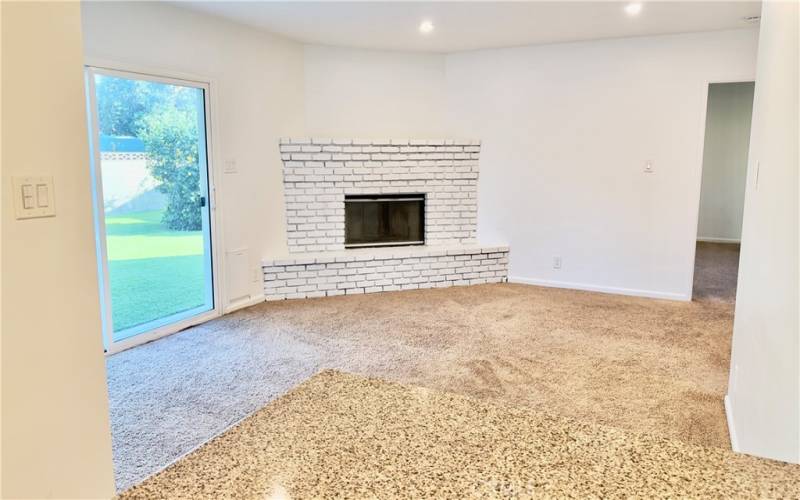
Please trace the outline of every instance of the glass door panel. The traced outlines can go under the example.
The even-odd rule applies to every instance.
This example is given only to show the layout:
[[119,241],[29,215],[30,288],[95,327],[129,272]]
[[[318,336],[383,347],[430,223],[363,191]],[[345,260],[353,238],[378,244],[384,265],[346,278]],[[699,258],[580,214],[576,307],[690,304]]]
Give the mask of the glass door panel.
[[106,346],[214,310],[209,187],[206,135],[207,89],[199,84],[90,68],[87,72],[93,133],[92,144],[94,161],[96,230],[105,316]]

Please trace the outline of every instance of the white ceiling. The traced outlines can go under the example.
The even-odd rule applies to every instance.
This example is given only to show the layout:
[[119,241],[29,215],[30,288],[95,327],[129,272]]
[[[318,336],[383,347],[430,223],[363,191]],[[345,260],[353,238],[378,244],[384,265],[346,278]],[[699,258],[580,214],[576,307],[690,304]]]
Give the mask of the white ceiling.
[[[742,28],[749,26],[741,18],[760,15],[760,2],[722,1],[690,2],[668,2],[645,1],[640,14],[630,18],[623,9],[627,2],[311,2],[240,2],[236,1],[216,2],[192,1],[180,2],[180,6],[222,17],[308,43],[375,49],[445,52],[570,41]],[[419,34],[418,27],[423,19],[432,20],[436,29],[429,35]]]

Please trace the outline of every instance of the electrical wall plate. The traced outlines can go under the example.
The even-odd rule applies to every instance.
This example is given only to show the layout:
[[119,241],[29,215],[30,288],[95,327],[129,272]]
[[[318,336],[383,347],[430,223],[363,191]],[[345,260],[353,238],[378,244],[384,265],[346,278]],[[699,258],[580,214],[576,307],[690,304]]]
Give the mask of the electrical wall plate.
[[15,214],[17,219],[25,219],[34,218],[51,217],[56,215],[53,177],[49,176],[13,176],[12,183],[14,198]]

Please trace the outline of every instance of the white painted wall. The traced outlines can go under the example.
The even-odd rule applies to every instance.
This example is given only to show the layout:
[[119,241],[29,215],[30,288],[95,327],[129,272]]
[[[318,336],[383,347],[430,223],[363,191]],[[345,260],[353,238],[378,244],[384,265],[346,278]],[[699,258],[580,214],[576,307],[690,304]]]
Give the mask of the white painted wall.
[[800,290],[800,218],[798,211],[800,155],[798,151],[800,101],[798,95],[800,80],[798,76],[800,8],[797,2],[764,2],[762,15],[744,217],[727,410],[734,447],[747,453],[791,462],[800,463]]
[[754,82],[733,82],[710,84],[707,106],[701,193],[698,223],[698,239],[705,241],[728,242],[738,242],[741,238],[741,228],[743,211],[748,150],[750,137]]
[[[2,426],[2,498],[111,498],[115,492],[94,246],[83,78],[79,3],[2,2],[2,18]],[[15,220],[11,176],[42,175],[54,177],[55,218]]]
[[[700,186],[706,91],[708,81],[753,80],[757,32],[747,30],[612,40],[481,51],[448,55],[372,51],[299,45],[234,24],[163,4],[88,3],[84,7],[86,54],[91,56],[207,75],[218,78],[216,158],[237,158],[240,174],[222,176],[225,250],[249,247],[251,268],[261,257],[285,252],[283,200],[276,140],[279,135],[382,137],[475,137],[484,140],[479,200],[479,238],[511,243],[511,276],[521,281],[681,299],[690,297]],[[642,173],[645,160],[654,160],[654,174]],[[561,270],[551,268],[554,256],[563,258]]]
[[[691,294],[701,170],[707,88],[708,81],[753,80],[757,33],[751,29],[741,30],[527,47],[453,54],[446,58],[446,72],[450,134],[482,138],[481,178],[479,184],[479,239],[508,242],[511,248],[510,278],[523,282],[688,300]],[[646,160],[653,160],[655,173],[643,173]],[[562,257],[562,269],[553,269],[553,257]]]
[[436,54],[374,51],[317,46],[305,46],[305,110],[308,135],[316,137],[349,137],[378,139],[387,137],[410,138],[440,138],[448,134],[445,125],[446,110],[444,56]]
[[[124,63],[168,74],[173,72],[186,73],[212,79],[212,125],[213,157],[219,200],[222,211],[223,256],[230,251],[247,248],[249,268],[243,272],[248,275],[251,298],[263,297],[263,285],[260,275],[260,260],[264,255],[286,253],[285,218],[282,188],[282,167],[278,150],[278,137],[303,135],[303,49],[300,44],[237,24],[163,3],[149,2],[82,2],[85,56],[89,59]],[[223,163],[235,159],[238,174],[223,174]],[[231,299],[241,296],[241,292],[229,290]]]

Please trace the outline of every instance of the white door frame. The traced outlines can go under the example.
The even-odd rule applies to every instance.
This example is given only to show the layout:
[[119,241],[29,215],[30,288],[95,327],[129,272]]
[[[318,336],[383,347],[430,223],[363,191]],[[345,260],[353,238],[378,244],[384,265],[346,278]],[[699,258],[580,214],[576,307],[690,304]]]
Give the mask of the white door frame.
[[[221,217],[217,197],[212,128],[213,117],[212,108],[212,83],[210,79],[158,70],[145,70],[122,64],[87,61],[85,66],[87,99],[87,114],[90,124],[91,167],[93,183],[93,199],[103,333],[107,356],[177,332],[220,316],[223,311],[221,302],[223,278],[221,260],[221,240],[219,228]],[[204,91],[206,166],[208,187],[209,225],[211,248],[211,272],[213,309],[157,327],[119,341],[113,341],[113,328],[104,217],[103,212],[101,161],[94,76],[98,74],[199,88]]]

